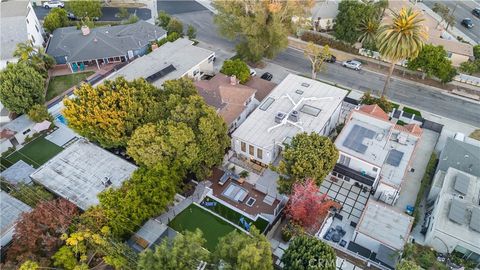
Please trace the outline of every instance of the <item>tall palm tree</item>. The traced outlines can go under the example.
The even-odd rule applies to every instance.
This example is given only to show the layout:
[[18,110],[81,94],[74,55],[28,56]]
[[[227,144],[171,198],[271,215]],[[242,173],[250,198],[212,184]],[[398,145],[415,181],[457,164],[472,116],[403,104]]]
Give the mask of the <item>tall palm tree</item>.
[[380,24],[378,20],[374,18],[369,17],[362,20],[359,25],[358,30],[361,34],[359,38],[359,42],[361,43],[364,48],[372,49],[372,46],[376,45],[375,44],[376,38]]
[[384,59],[388,59],[391,63],[388,75],[382,92],[382,96],[386,94],[391,76],[397,62],[409,58],[415,58],[421,50],[428,36],[425,28],[421,23],[425,20],[421,17],[421,13],[410,8],[402,8],[398,13],[393,11],[392,12],[392,22],[382,25],[379,30],[377,46],[380,53]]

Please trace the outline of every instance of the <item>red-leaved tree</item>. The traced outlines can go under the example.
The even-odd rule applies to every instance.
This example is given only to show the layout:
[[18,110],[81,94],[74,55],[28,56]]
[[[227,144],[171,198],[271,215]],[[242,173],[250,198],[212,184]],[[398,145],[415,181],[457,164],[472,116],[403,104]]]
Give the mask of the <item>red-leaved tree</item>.
[[293,221],[305,228],[311,228],[319,222],[321,217],[326,214],[332,205],[330,200],[328,200],[326,194],[320,194],[319,189],[314,180],[309,179],[303,183],[298,182],[293,185],[293,191],[287,207],[287,213]]
[[57,249],[63,244],[63,240],[60,239],[61,235],[66,232],[67,228],[71,225],[72,221],[78,214],[78,210],[76,206],[67,200],[59,198],[55,200],[40,202],[31,212],[23,213],[16,225],[12,243],[7,252],[7,260],[16,263],[21,263],[28,259],[40,262],[42,265],[48,262]]

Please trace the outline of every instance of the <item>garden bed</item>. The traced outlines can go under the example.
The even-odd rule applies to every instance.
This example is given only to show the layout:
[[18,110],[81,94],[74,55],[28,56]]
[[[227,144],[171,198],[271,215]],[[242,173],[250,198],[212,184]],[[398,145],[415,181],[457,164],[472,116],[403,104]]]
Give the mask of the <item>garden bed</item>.
[[407,113],[414,114],[421,117],[421,115],[420,111],[407,107],[403,107],[403,109],[402,110]]

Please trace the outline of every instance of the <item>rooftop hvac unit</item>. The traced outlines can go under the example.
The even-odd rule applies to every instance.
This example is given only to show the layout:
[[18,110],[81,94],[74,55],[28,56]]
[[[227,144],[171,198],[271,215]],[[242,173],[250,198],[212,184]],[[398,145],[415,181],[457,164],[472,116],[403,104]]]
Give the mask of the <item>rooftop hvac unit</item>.
[[288,120],[292,121],[293,122],[298,122],[299,120],[299,112],[295,110],[291,112],[288,118]]
[[284,119],[286,116],[286,114],[282,112],[278,112],[275,117],[275,123],[281,123]]

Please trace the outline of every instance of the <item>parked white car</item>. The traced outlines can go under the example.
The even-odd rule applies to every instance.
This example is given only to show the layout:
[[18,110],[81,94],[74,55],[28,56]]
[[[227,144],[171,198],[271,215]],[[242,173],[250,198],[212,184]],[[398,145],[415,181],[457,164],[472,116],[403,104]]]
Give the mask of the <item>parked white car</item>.
[[64,3],[59,1],[48,1],[43,4],[43,7],[48,9],[53,8],[62,8],[64,7]]
[[356,70],[360,70],[362,67],[361,63],[358,61],[352,60],[349,60],[345,61],[341,64],[345,67]]
[[250,69],[250,76],[252,77],[256,76],[256,72],[255,69],[251,68]]

